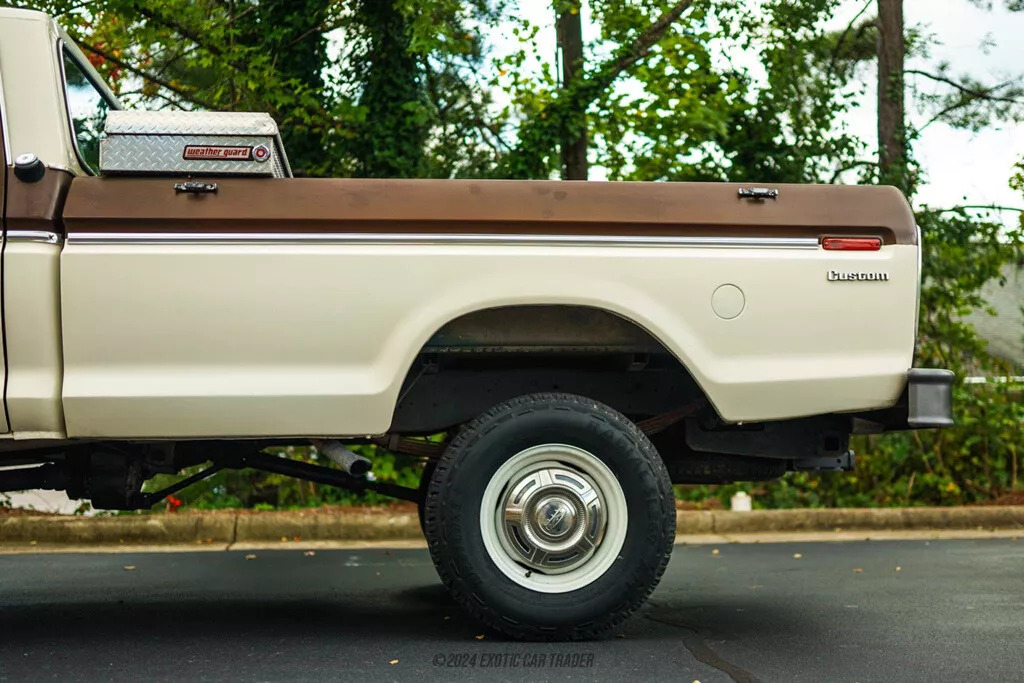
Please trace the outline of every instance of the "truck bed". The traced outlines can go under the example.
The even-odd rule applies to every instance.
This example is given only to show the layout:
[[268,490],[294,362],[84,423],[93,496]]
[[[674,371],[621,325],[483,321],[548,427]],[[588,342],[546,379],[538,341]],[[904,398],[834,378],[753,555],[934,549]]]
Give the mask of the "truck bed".
[[[174,192],[172,178],[75,178],[67,197],[63,221],[67,239],[61,263],[64,348],[64,405],[69,435],[137,437],[380,433],[387,430],[403,382],[417,356],[444,326],[467,314],[512,306],[572,306],[597,309],[627,320],[666,348],[690,373],[723,419],[738,422],[882,408],[897,401],[911,366],[918,280],[917,234],[910,208],[896,189],[882,187],[776,186],[777,199],[741,199],[739,185],[690,183],[577,183],[534,181],[338,180],[216,178],[217,192],[198,196]],[[834,252],[821,249],[826,236],[875,236],[884,244],[877,252]],[[830,281],[829,272],[885,274],[885,281]]]

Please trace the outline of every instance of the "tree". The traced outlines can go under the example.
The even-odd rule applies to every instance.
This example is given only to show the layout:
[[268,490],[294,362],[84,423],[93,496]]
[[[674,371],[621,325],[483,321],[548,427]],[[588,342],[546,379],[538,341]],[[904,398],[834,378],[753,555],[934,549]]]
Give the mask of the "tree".
[[324,160],[323,139],[338,126],[345,113],[322,77],[326,58],[325,32],[342,21],[337,3],[330,0],[265,0],[255,3],[215,0],[164,0],[98,0],[92,3],[51,0],[17,4],[46,10],[55,16],[127,104],[160,107],[267,111],[278,121],[294,168],[298,174],[320,174],[333,166]]
[[[268,111],[279,123],[293,167],[298,175],[452,175],[476,172],[494,156],[485,153],[488,122],[481,117],[488,104],[486,84],[476,79],[476,71],[486,55],[467,25],[482,31],[500,17],[504,0],[151,0],[17,0],[15,6],[44,10],[56,17],[129,106]],[[328,58],[328,37],[342,33],[339,58]],[[436,153],[435,144],[445,144],[445,159]],[[451,142],[456,131],[463,145]]]
[[755,50],[766,76],[760,84],[743,72],[731,76],[742,83],[747,105],[737,108],[723,135],[715,139],[727,161],[715,178],[744,182],[836,182],[848,171],[862,166],[860,155],[863,144],[846,130],[845,117],[864,89],[856,80],[845,32],[836,35],[825,30],[825,24],[841,3],[836,0],[771,0],[755,10],[746,9],[737,15],[735,34],[742,37],[737,46],[742,50]]
[[[294,166],[302,174],[324,166],[322,133],[329,124],[325,119],[333,101],[326,95],[322,71],[327,59],[327,42],[322,26],[329,19],[334,2],[330,0],[264,0],[247,14],[238,11],[234,2],[229,2],[229,22],[234,15],[237,34],[229,34],[229,48],[232,40],[251,47],[260,46],[273,56],[272,68],[276,82],[289,88],[292,93],[307,98],[308,115],[293,115],[282,101],[274,102],[273,95],[264,98],[274,103],[274,114],[278,117],[283,141]],[[229,82],[229,102],[239,102],[240,84],[233,78]]]
[[[672,97],[672,80],[681,95],[694,80],[684,68],[697,63],[710,64],[707,44],[712,35],[702,25],[712,4],[709,0],[656,0],[637,4],[606,0],[592,3],[591,10],[601,28],[600,42],[607,48],[608,57],[578,66],[559,88],[544,64],[536,76],[523,75],[522,66],[536,53],[533,30],[518,30],[525,47],[504,61],[511,81],[504,87],[512,102],[514,129],[507,134],[510,148],[493,175],[516,178],[549,177],[560,164],[563,140],[583,140],[606,147],[614,176],[626,162],[624,156],[606,146],[622,141],[629,131],[639,129],[642,124],[635,111],[638,102],[629,103],[613,86],[624,79],[637,79],[645,86],[657,79],[656,90],[646,86],[643,93],[660,106]],[[718,117],[713,112],[722,99],[712,84],[728,87],[714,70],[707,80],[707,99],[696,93],[686,95],[674,118],[677,122],[686,115],[707,122]],[[707,123],[696,123],[701,129],[708,131]],[[595,116],[586,116],[593,107]]]
[[[564,2],[557,15],[557,40],[560,52],[562,84],[568,90],[572,90],[584,69],[582,22],[579,0]],[[586,180],[588,173],[587,149],[588,145],[585,112],[577,112],[578,116],[572,121],[567,122],[561,142],[562,164],[562,178],[566,180]]]
[[[1010,375],[1012,369],[988,354],[986,346],[963,316],[972,310],[990,310],[980,293],[984,285],[993,280],[1004,284],[1004,266],[1020,258],[1024,233],[978,216],[968,208],[954,207],[936,210],[920,209],[916,215],[924,236],[920,320],[917,361],[920,365],[952,368],[962,379],[966,374]],[[899,477],[905,483],[907,500],[915,483],[924,490],[917,494],[933,502],[978,500],[1018,486],[1018,446],[1024,412],[1012,391],[1003,386],[972,388],[959,383],[954,391],[957,428],[914,435],[896,435],[878,440],[872,446],[875,452],[865,466],[868,484],[881,488],[884,478]],[[951,88],[951,94],[927,97],[924,102],[939,103],[938,111],[910,135],[906,128],[904,65],[906,51],[901,0],[878,0],[878,94],[879,180],[896,185],[912,197],[916,184],[908,168],[913,140],[928,125],[939,119],[953,126],[976,127],[993,108],[1020,118],[1019,82],[987,87],[968,77],[956,78],[922,69],[906,71]]]
[[352,142],[352,148],[357,161],[357,175],[370,177],[415,177],[423,174],[424,143],[426,134],[425,100],[417,56],[411,49],[411,36],[407,18],[395,2],[388,0],[359,0],[356,16],[363,48],[348,65],[361,85],[357,101],[363,117]]
[[904,74],[905,44],[902,0],[878,0],[877,60],[878,64],[877,92],[878,114],[879,175],[883,183],[896,185],[905,191],[910,189],[907,177],[904,93]]

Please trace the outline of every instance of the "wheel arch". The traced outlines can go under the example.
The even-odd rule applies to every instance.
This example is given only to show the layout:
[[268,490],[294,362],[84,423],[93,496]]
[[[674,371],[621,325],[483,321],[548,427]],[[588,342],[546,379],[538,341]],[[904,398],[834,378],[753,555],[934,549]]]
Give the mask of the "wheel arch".
[[[402,419],[408,412],[411,391],[437,361],[471,362],[478,368],[492,368],[492,372],[514,371],[522,381],[521,370],[536,363],[555,371],[561,358],[568,366],[582,367],[581,372],[589,372],[586,361],[612,361],[621,363],[630,356],[655,357],[661,374],[675,377],[679,392],[665,395],[663,402],[667,410],[675,409],[684,395],[711,403],[710,398],[693,368],[693,361],[669,346],[660,330],[644,316],[633,313],[625,314],[614,307],[584,303],[544,302],[516,303],[478,306],[451,315],[422,340],[409,359],[401,389],[395,402],[391,431],[409,431],[409,423]],[[647,414],[648,410],[629,410],[636,402],[611,400],[607,388],[602,395],[590,395],[627,414]],[[536,391],[566,391],[588,395],[581,385],[531,386],[525,393]],[[481,409],[468,418],[515,394],[495,391],[493,400],[481,398],[477,405]],[[473,383],[464,375],[460,384],[452,385],[454,391]],[[607,378],[617,377],[622,373],[608,373]],[[664,383],[654,382],[650,386],[661,387]],[[649,406],[656,402],[639,403]],[[481,377],[483,383],[490,377]]]

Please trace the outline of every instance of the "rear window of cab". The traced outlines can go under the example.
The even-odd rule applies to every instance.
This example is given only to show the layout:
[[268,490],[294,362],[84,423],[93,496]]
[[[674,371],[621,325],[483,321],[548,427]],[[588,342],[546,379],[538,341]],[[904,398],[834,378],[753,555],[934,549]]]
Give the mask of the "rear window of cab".
[[85,67],[80,63],[78,57],[61,44],[60,55],[64,77],[64,88],[71,135],[79,161],[86,171],[97,175],[99,167],[99,143],[107,113],[112,109],[120,108],[116,103],[109,100],[103,88],[97,86]]

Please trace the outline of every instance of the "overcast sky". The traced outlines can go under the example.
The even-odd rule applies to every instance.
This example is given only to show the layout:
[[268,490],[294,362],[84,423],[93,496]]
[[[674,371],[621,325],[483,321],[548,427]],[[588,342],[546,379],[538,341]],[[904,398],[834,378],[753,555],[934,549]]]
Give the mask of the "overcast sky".
[[[1024,198],[1008,187],[1013,165],[1024,157],[1024,125],[1008,123],[976,134],[952,129],[944,124],[935,123],[926,129],[915,147],[915,154],[923,169],[925,182],[917,197],[917,203],[946,208],[958,204],[993,204],[1017,207],[1024,207]],[[907,68],[926,67],[933,71],[939,62],[949,61],[953,75],[968,74],[987,83],[1000,82],[1024,72],[1024,12],[1010,13],[1003,6],[1003,0],[994,0],[992,11],[979,9],[966,0],[905,0],[905,23],[908,28],[919,25],[936,40],[926,61],[912,60]],[[554,55],[554,27],[550,0],[525,0],[519,4],[521,15],[542,27],[542,53]],[[851,130],[875,148],[875,101],[873,89],[869,88],[860,108],[850,116]],[[847,0],[833,21],[841,29],[865,4],[864,0]],[[495,39],[497,52],[514,49],[516,42],[509,36]],[[592,39],[597,27],[588,26],[588,13],[584,2],[585,39]],[[911,124],[921,124],[926,119],[911,111]],[[1016,213],[1006,213],[1003,219],[1016,223]],[[933,84],[922,82],[923,87],[934,90]],[[864,78],[874,78],[873,68]]]

